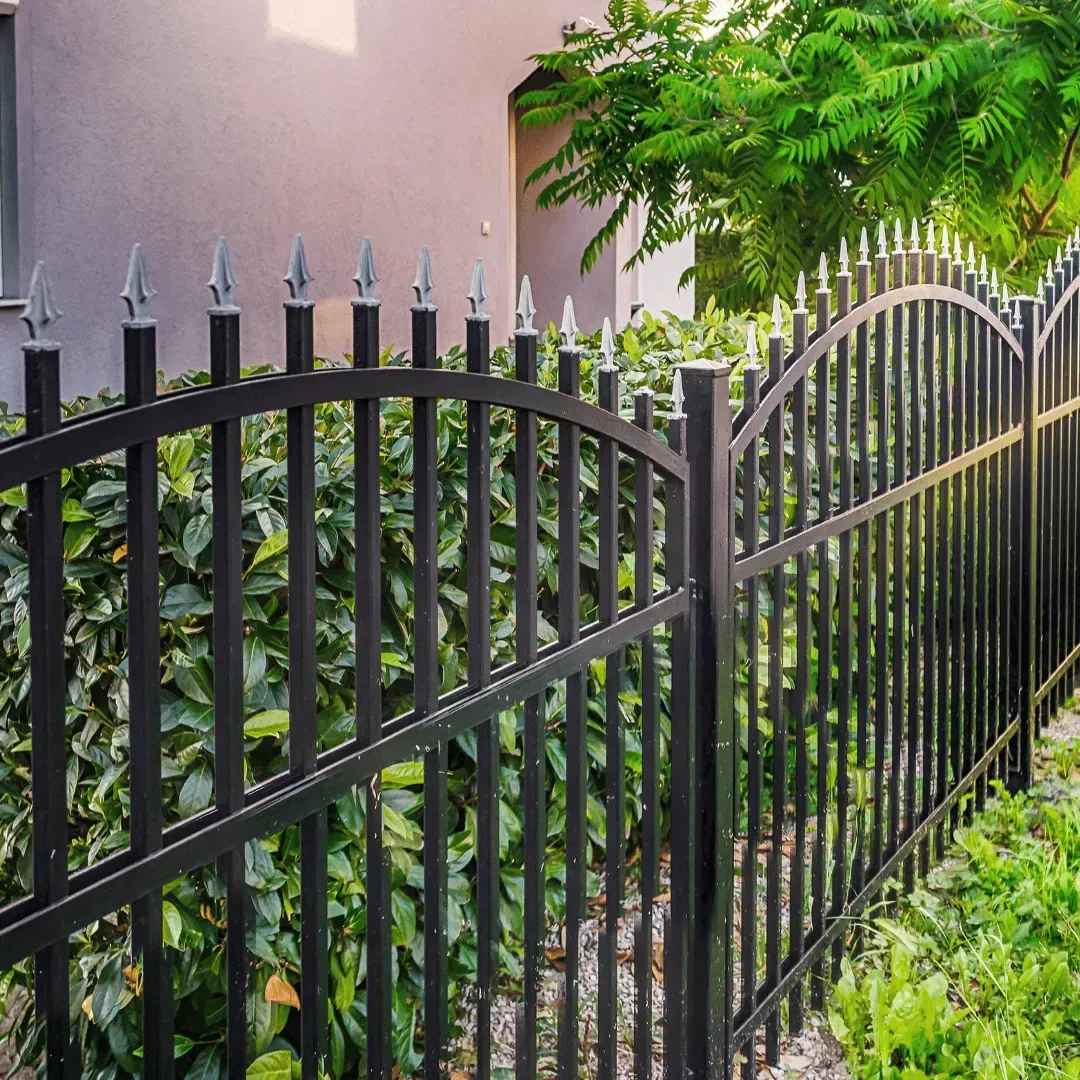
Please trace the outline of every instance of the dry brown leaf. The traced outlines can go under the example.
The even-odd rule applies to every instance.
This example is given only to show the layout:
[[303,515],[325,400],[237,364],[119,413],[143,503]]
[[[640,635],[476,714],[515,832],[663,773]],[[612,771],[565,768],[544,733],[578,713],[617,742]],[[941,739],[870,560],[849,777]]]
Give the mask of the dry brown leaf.
[[472,1080],[471,1074],[462,1071],[452,1070],[450,1073],[450,1080]]
[[545,950],[545,956],[548,961],[558,972],[564,972],[566,967],[565,961],[566,955],[565,949],[561,947],[550,947]]
[[87,996],[82,1003],[82,1010],[91,1022],[94,1022],[94,1018],[92,1008],[92,996]]
[[117,563],[127,556],[128,550],[128,544],[122,544],[114,552],[112,558],[113,564]]
[[137,990],[139,979],[139,971],[137,967],[133,965],[129,965],[123,969],[123,974],[129,989],[133,991]]
[[633,957],[633,950],[621,950],[617,952],[617,960],[620,965],[629,962]]
[[295,989],[287,982],[276,975],[272,975],[267,982],[264,993],[264,1001],[300,1009],[301,1003]]
[[664,973],[662,967],[657,965],[654,959],[652,966],[652,974],[655,981],[661,984],[664,982]]

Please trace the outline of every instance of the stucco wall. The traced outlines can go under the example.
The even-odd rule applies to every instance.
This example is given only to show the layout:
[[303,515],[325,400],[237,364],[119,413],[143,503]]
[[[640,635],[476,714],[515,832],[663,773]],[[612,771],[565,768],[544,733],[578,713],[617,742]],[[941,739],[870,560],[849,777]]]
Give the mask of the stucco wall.
[[[496,341],[511,329],[508,278],[512,243],[507,111],[510,92],[531,72],[528,54],[560,45],[562,25],[582,14],[600,19],[603,0],[139,0],[24,0],[17,18],[20,163],[20,249],[24,287],[35,259],[46,259],[60,309],[64,396],[120,383],[120,292],[131,242],[143,241],[156,288],[162,368],[169,372],[205,365],[209,273],[216,236],[227,233],[240,286],[245,363],[281,360],[283,277],[293,232],[303,232],[315,283],[319,352],[334,356],[348,347],[353,275],[361,236],[372,235],[384,303],[385,340],[404,343],[416,258],[422,244],[431,245],[444,344],[458,339],[474,258],[486,258]],[[13,309],[0,311],[0,398],[19,405],[22,328]]]

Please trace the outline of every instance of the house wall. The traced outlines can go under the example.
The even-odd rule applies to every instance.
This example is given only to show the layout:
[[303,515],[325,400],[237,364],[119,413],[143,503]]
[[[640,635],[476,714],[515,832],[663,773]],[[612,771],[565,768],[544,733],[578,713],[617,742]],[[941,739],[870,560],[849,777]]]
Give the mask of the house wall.
[[[206,365],[208,289],[215,238],[227,234],[239,283],[245,364],[282,360],[284,275],[293,232],[303,232],[314,278],[318,352],[332,357],[347,349],[357,253],[364,233],[373,237],[384,308],[384,341],[405,344],[412,282],[420,246],[431,245],[444,346],[460,339],[473,260],[484,256],[492,295],[493,340],[505,339],[511,328],[510,276],[514,242],[507,108],[511,92],[532,72],[527,55],[560,45],[562,25],[581,15],[601,19],[604,0],[184,0],[25,0],[16,15],[22,287],[37,259],[46,260],[63,319],[56,332],[64,347],[61,384],[65,397],[121,384],[120,292],[132,241],[143,242],[155,286],[161,366],[169,373]],[[0,399],[21,406],[21,343],[25,336],[15,308],[0,311]]]

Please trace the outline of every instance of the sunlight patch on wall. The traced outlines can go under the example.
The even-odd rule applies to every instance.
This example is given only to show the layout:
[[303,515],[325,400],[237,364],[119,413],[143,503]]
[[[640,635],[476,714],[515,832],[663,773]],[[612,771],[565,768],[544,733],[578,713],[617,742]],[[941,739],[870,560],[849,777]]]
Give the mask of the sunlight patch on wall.
[[267,0],[269,35],[271,39],[287,40],[308,45],[341,55],[356,55],[358,48],[358,33],[355,0]]

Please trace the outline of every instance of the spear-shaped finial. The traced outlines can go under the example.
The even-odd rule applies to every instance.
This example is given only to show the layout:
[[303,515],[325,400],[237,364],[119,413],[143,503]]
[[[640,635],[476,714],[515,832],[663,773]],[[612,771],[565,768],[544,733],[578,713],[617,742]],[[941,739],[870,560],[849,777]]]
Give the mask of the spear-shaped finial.
[[961,242],[959,233],[958,231],[954,233],[953,242],[953,262],[955,263],[962,264],[962,259]]
[[1021,308],[1019,299],[1014,301],[1013,308],[1013,318],[1012,327],[1014,331],[1020,331],[1023,327],[1021,312]]
[[425,245],[421,250],[416,277],[412,287],[416,293],[417,305],[421,307],[426,307],[430,306],[431,297],[435,286],[432,275],[430,249]]
[[1059,243],[1057,248],[1056,257],[1056,267],[1060,269],[1063,265],[1063,260],[1062,249]]
[[374,300],[374,287],[378,280],[375,267],[371,238],[365,236],[363,240],[356,274],[353,279],[357,285],[360,297],[369,300]]
[[28,326],[31,342],[41,342],[46,340],[46,334],[62,316],[53,299],[45,263],[39,260],[34,267],[27,294],[27,301],[20,318]]
[[779,295],[775,294],[772,309],[772,336],[782,336],[782,310]]
[[841,237],[839,256],[840,273],[845,274],[849,273],[849,260],[848,247],[846,237]]
[[1009,292],[1007,282],[1002,284],[1001,299],[1001,309],[1007,316],[1009,308]]
[[806,289],[805,274],[800,270],[795,296],[797,304],[796,310],[801,311],[805,311]]
[[673,419],[682,418],[685,416],[683,407],[684,403],[684,395],[682,381],[681,371],[676,369],[673,382],[672,397],[672,403],[673,409],[671,414]]
[[572,297],[568,295],[565,299],[563,317],[560,332],[564,347],[571,348],[576,346],[579,331]]
[[979,272],[979,283],[987,283],[987,278],[988,268],[986,254],[981,254]]
[[615,342],[609,317],[605,318],[602,330],[601,341],[601,352],[603,359],[601,369],[608,371],[616,370],[615,357]]
[[998,271],[995,265],[991,271],[990,288],[992,294],[997,294],[999,289],[999,284]]
[[746,347],[747,365],[756,368],[758,367],[758,348],[756,328],[752,322],[747,331]]
[[918,219],[913,217],[911,224],[910,237],[910,252],[920,252],[920,239]]
[[929,219],[927,225],[926,245],[928,253],[936,253],[936,249],[935,224],[933,219]]
[[943,223],[941,235],[941,253],[947,258],[949,254],[949,232],[947,223]]
[[473,316],[486,316],[486,302],[487,298],[484,266],[482,258],[478,258],[475,263],[471,287],[467,297],[470,302]]
[[967,268],[969,272],[974,272],[976,268],[975,251],[973,243],[969,240],[967,260]]
[[519,296],[519,303],[516,311],[517,321],[517,330],[534,330],[533,322],[536,312],[530,279],[528,275],[523,275]]
[[1037,284],[1036,297],[1042,300],[1045,288],[1045,279],[1041,274]]
[[882,220],[879,221],[877,239],[878,255],[883,256],[887,255],[887,234],[885,222]]
[[1074,245],[1080,248],[1080,226],[1077,226],[1074,232]]
[[308,286],[312,279],[308,266],[302,237],[299,233],[294,237],[287,272],[283,280],[288,285],[292,300],[308,301]]
[[156,292],[149,280],[143,249],[141,243],[135,243],[131,252],[126,282],[120,296],[126,303],[129,310],[129,321],[135,323],[147,323],[152,321],[149,310],[149,305]]
[[829,279],[828,265],[826,256],[823,251],[820,255],[818,275],[819,281],[819,290],[823,291],[828,289]]
[[868,234],[865,226],[861,230],[859,251],[860,261],[867,262],[869,258],[869,249]]
[[1049,258],[1047,264],[1046,273],[1046,277],[1047,281],[1053,281],[1054,273],[1052,262]]
[[894,254],[904,253],[904,243],[902,222],[899,217],[895,220],[894,233]]
[[220,236],[217,242],[211,278],[207,284],[215,296],[215,303],[218,308],[234,308],[234,293],[238,283],[231,266],[231,258],[225,236]]

